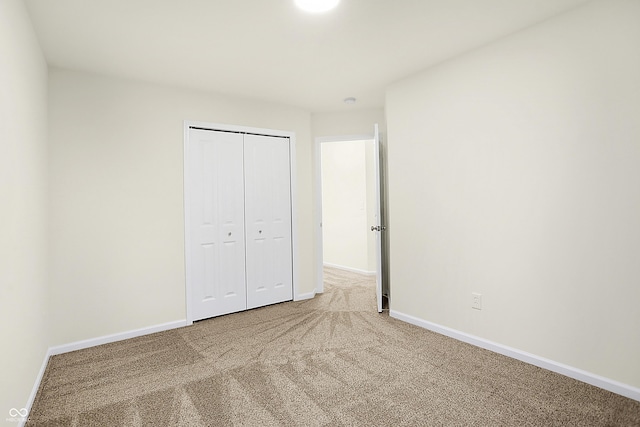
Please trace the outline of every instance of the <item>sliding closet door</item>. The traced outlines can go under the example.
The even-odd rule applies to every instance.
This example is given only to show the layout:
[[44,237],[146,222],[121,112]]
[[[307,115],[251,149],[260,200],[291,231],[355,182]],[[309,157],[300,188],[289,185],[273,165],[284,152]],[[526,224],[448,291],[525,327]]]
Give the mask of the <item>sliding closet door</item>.
[[190,129],[188,151],[189,171],[187,187],[187,200],[189,204],[189,252],[187,269],[190,280],[192,321],[243,310],[246,306],[244,213],[243,177],[243,135],[236,133]]
[[292,282],[291,194],[289,138],[284,138],[246,134],[244,143],[245,165],[245,206],[246,240],[247,308],[253,308],[293,299]]

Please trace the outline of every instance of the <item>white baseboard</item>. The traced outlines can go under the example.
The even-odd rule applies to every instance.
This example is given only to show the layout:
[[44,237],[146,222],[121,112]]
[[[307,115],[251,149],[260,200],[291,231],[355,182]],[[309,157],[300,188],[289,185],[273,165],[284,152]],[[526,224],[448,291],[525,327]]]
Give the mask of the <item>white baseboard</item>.
[[366,275],[376,275],[376,271],[367,271],[354,268],[335,264],[327,263],[323,263],[323,267],[324,266],[338,269]]
[[123,332],[85,340],[75,342],[49,348],[49,355],[55,355],[83,349],[93,347],[99,345],[115,342],[136,337],[186,326],[187,324],[186,320],[181,320],[130,331]]
[[[35,381],[27,403],[25,407],[27,410],[27,414],[29,414],[35,399],[36,395],[38,391],[51,355],[50,351],[50,347],[46,352],[42,364]],[[22,427],[26,424],[27,418],[26,418],[18,424],[21,427]]]
[[640,388],[635,387],[548,359],[469,334],[390,309],[390,316],[397,319],[470,344],[531,364],[566,376],[635,400],[640,402]]
[[314,298],[316,294],[315,290],[314,292],[312,292],[301,294],[296,295],[294,301],[300,301]]

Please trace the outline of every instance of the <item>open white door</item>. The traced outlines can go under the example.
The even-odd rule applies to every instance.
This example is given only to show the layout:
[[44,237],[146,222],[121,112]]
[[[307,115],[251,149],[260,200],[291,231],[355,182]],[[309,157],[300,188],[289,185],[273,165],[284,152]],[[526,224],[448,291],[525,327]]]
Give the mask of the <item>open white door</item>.
[[375,189],[375,223],[370,230],[376,233],[376,261],[377,265],[376,274],[376,286],[377,308],[379,313],[382,312],[383,266],[383,261],[382,248],[383,244],[382,233],[386,228],[382,222],[383,217],[382,214],[381,176],[381,169],[380,138],[378,124],[375,124],[374,137],[374,157]]

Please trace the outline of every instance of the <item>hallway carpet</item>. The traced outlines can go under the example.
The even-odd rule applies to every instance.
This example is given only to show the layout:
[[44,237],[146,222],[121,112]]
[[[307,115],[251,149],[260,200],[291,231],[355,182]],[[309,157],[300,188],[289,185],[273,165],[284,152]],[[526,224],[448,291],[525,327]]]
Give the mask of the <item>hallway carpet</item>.
[[186,327],[51,357],[28,421],[27,426],[394,426],[640,426],[640,403],[522,362],[451,339],[376,313],[373,278],[334,269],[326,269],[325,293],[307,301],[289,302],[201,321]]

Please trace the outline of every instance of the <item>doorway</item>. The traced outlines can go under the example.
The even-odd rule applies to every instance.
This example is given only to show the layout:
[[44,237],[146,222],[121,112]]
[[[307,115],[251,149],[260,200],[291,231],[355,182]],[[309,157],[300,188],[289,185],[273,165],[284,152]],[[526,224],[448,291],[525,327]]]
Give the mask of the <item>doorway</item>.
[[375,135],[359,135],[345,137],[317,138],[315,142],[316,166],[316,212],[318,220],[317,237],[317,277],[316,292],[321,294],[324,290],[323,270],[325,266],[361,274],[370,275],[375,278],[378,271],[377,247],[379,234],[371,232],[371,224],[378,224],[378,216],[376,212],[376,174],[375,166],[378,158],[375,154]]

